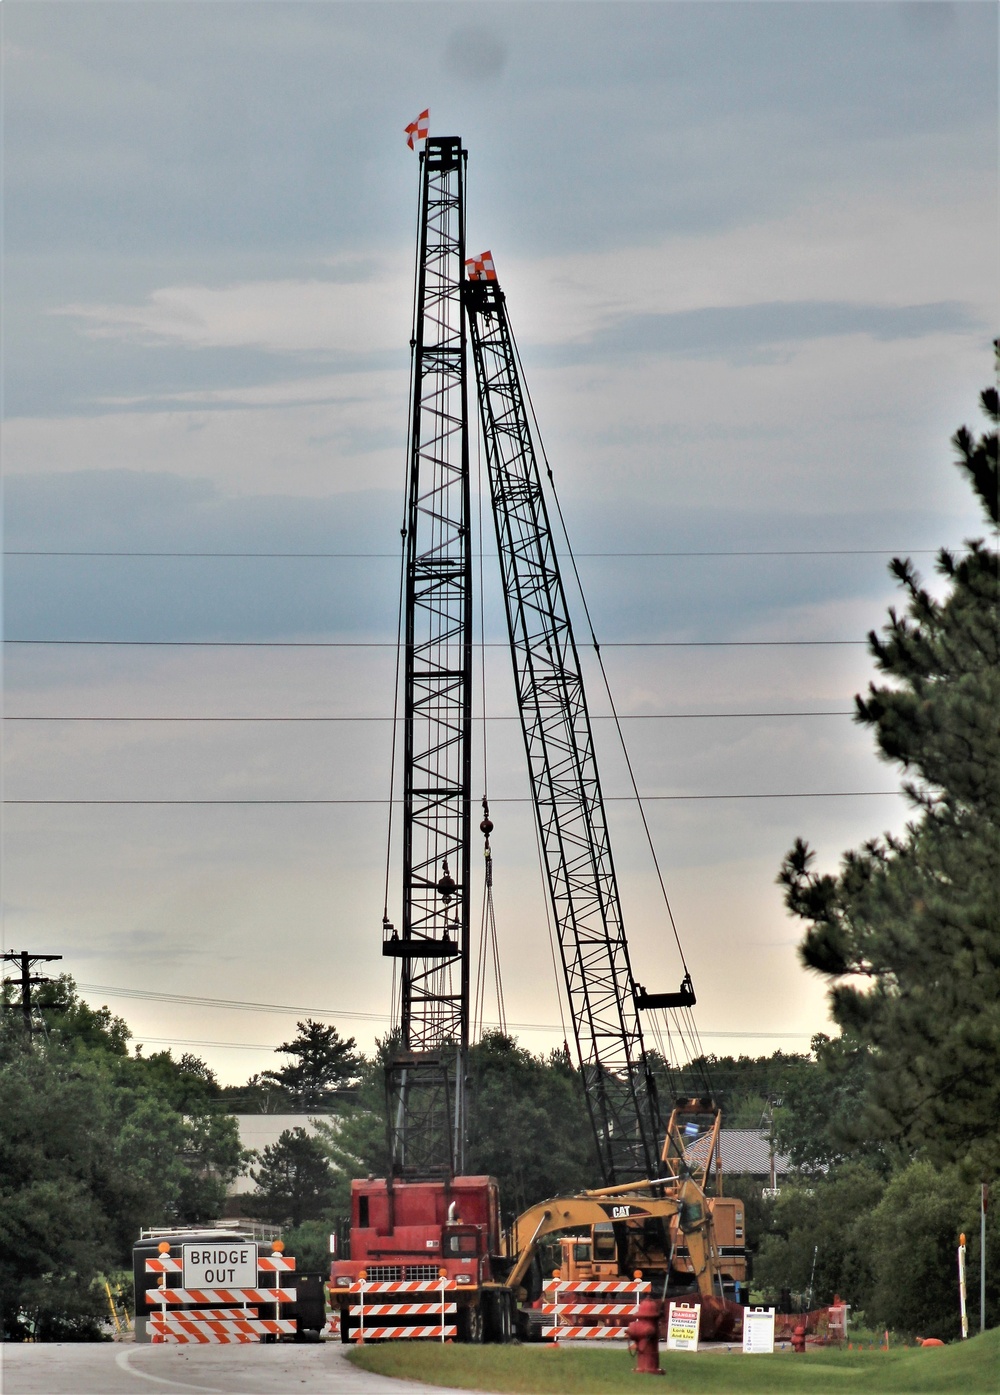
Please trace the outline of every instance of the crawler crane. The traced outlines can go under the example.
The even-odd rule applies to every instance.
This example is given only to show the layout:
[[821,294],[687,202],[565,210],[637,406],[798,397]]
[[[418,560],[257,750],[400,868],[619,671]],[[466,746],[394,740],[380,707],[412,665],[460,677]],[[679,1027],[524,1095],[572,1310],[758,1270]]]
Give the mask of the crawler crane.
[[[712,1297],[741,1272],[737,1256],[724,1271],[717,1241],[721,1199],[709,1201],[687,1160],[678,1107],[687,1121],[713,1119],[716,1140],[719,1114],[709,1100],[679,1102],[665,1131],[639,1016],[645,1007],[689,1008],[696,999],[687,973],[678,993],[649,995],[635,983],[630,963],[580,663],[554,545],[502,294],[489,257],[465,259],[464,152],[459,138],[428,137],[421,155],[421,205],[414,329],[408,499],[405,530],[405,653],[403,735],[403,906],[399,929],[383,914],[383,953],[399,966],[398,1042],[386,1070],[387,1176],[353,1182],[349,1251],[331,1264],[331,1295],[344,1341],[417,1336],[506,1340],[516,1328],[519,1305],[530,1299],[539,1240],[570,1228],[578,1233],[565,1262],[586,1264],[577,1251],[589,1243],[593,1270],[609,1237],[618,1271],[642,1270]],[[472,342],[519,710],[578,1056],[604,1187],[544,1203],[519,1218],[503,1245],[496,1182],[464,1174],[466,1056],[468,1051],[472,673],[472,613],[467,334]]]

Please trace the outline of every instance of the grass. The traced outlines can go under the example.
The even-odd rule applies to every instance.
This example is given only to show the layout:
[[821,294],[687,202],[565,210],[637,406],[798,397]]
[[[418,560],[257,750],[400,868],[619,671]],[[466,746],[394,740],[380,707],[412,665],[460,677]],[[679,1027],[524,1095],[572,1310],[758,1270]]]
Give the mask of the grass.
[[661,1390],[672,1395],[818,1395],[824,1392],[866,1395],[952,1395],[995,1395],[1000,1381],[1000,1329],[943,1348],[845,1351],[830,1349],[812,1350],[803,1357],[789,1352],[745,1357],[740,1353],[660,1353],[666,1379],[653,1382],[632,1372],[633,1359],[624,1348],[553,1348],[541,1345],[476,1347],[420,1342],[373,1344],[351,1350],[350,1358],[359,1368],[386,1376],[473,1391],[512,1392],[516,1395],[608,1395],[613,1392]]

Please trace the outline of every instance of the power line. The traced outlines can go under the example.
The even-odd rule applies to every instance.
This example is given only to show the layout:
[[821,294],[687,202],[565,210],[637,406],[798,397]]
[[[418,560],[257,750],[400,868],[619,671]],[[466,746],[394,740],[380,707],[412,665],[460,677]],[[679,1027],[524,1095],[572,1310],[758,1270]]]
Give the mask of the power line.
[[[147,990],[78,982],[76,986],[83,993],[123,998],[154,1001],[205,1008],[288,1014],[305,1014],[309,1016],[389,1023],[391,1014],[242,1000],[164,993]],[[772,1032],[702,1031],[702,1035],[725,1038],[768,1039],[808,1039],[813,1034],[802,1032]],[[522,1030],[563,1033],[563,1028],[559,1024],[532,1022],[509,1022],[508,1026]],[[208,1045],[253,1047],[251,1043],[197,1042],[187,1039],[154,1038],[142,1036],[142,1041]],[[499,1024],[487,1023],[491,1027]]]
[[141,1033],[137,1033],[132,1036],[143,1045],[155,1045],[250,1050],[264,1052],[276,1052],[278,1047],[262,1044],[208,1040],[154,1037]]
[[[402,801],[376,798],[241,798],[231,799],[209,798],[117,798],[111,799],[22,798],[2,800],[4,805],[23,806],[288,806],[388,806]],[[643,800],[649,802],[684,802],[697,801],[825,799],[901,796],[901,790],[855,791],[748,792],[697,794],[642,795]],[[504,804],[531,803],[530,797],[491,797],[491,803]],[[629,794],[620,796],[605,796],[605,802],[635,803],[635,795]]]
[[[133,1040],[142,1045],[191,1047],[247,1050],[271,1053],[278,1052],[278,1047],[267,1044],[196,1039],[154,1037],[141,1032],[133,1033]],[[699,1030],[700,1036],[725,1039],[754,1040],[786,1039],[791,1040],[811,1040],[813,1033],[712,1031]],[[553,1024],[532,1024],[506,1023],[521,1030],[544,1031],[564,1036],[563,1028]],[[484,1026],[491,1030],[501,1025],[497,1023],[484,1022]],[[381,1020],[388,1023],[391,1017],[387,1014]]]
[[[24,646],[230,648],[315,649],[396,649],[395,641],[291,641],[155,640],[73,639],[59,638],[4,638],[3,644]],[[770,647],[811,647],[864,646],[868,642],[864,639],[793,639],[789,640],[670,641],[608,641],[601,643],[600,649],[645,648]],[[507,641],[488,641],[471,647],[509,649]]]
[[[156,723],[387,723],[403,721],[388,715],[270,716],[129,715],[49,715],[13,714],[3,718],[9,722],[80,722],[108,723],[119,722]],[[619,720],[624,721],[780,718],[847,717],[855,715],[852,709],[838,710],[698,713],[694,712],[679,712],[619,714]],[[478,716],[476,722],[520,722],[517,714]],[[592,716],[592,721],[613,721],[614,717],[608,713]]]
[[[4,554],[9,557],[52,557],[166,559],[235,559],[250,560],[263,559],[310,560],[397,560],[398,553],[346,552],[270,552],[212,551],[73,550],[10,549]],[[786,549],[613,551],[576,552],[578,557],[623,559],[628,558],[687,558],[813,556],[849,556],[936,555],[939,549],[908,549],[870,548],[866,549]],[[475,553],[476,560],[496,557],[493,553]]]

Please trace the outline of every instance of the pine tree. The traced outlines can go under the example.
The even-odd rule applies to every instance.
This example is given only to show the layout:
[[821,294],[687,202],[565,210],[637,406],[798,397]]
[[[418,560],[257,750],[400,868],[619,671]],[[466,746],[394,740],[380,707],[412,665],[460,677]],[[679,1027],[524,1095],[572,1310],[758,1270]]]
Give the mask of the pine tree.
[[328,1108],[336,1098],[357,1084],[360,1068],[355,1038],[343,1040],[335,1026],[308,1019],[297,1023],[298,1035],[290,1042],[276,1047],[277,1052],[292,1055],[296,1060],[279,1070],[262,1072],[261,1080],[279,1088],[293,1107],[304,1110]]
[[994,428],[976,439],[964,426],[953,438],[959,468],[966,474],[994,531],[994,545],[971,540],[960,556],[941,550],[936,565],[947,586],[942,600],[925,589],[910,561],[895,559],[890,568],[906,594],[906,613],[891,611],[883,635],[869,634],[869,648],[886,682],[870,685],[867,697],[856,699],[856,720],[871,729],[883,758],[900,766],[915,815],[902,836],[879,837],[846,854],[837,877],[813,871],[814,854],[801,839],[786,856],[780,875],[788,908],[810,924],[800,947],[802,961],[829,979],[833,1020],[870,1050],[872,1070],[864,1125],[878,1137],[943,1162],[960,1162],[980,1177],[1000,1167],[1000,580],[995,542],[998,522],[997,390],[989,387],[980,400]]
[[300,1226],[304,1221],[323,1217],[331,1205],[333,1189],[333,1177],[321,1145],[300,1127],[282,1132],[276,1143],[263,1148],[260,1165],[251,1173],[258,1189],[250,1197],[251,1214],[280,1225]]

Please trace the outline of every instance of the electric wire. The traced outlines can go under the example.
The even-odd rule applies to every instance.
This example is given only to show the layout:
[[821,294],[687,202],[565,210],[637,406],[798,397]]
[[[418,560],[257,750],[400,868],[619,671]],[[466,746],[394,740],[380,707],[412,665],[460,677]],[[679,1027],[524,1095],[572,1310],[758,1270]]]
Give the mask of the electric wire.
[[[259,806],[372,806],[383,807],[390,803],[388,799],[342,798],[212,798],[205,797],[173,798],[27,798],[4,798],[3,805],[42,806]],[[642,795],[646,802],[680,802],[822,798],[904,797],[904,790],[852,791],[704,794],[690,795]],[[635,803],[635,794],[603,796],[606,803]],[[526,797],[502,797],[494,798],[494,803],[508,804],[532,802]]]
[[[392,560],[396,553],[366,552],[291,552],[203,551],[74,550],[6,549],[5,557],[54,557],[159,559],[320,560]],[[770,549],[736,550],[592,551],[579,551],[577,557],[592,559],[662,558],[693,558],[815,556],[851,556],[936,555],[939,549],[871,548],[867,549]]]
[[[333,1008],[182,994],[77,981],[76,986],[79,991],[90,995],[162,1002],[180,1006],[272,1014],[299,1015],[376,1022],[390,1021],[389,1013]],[[805,1032],[748,1032],[725,1030],[704,1032],[711,1037],[744,1039],[809,1039],[810,1034]],[[510,1023],[510,1027],[522,1030],[557,1032],[563,1029],[550,1022],[519,1021]],[[4,982],[18,983],[17,979],[5,979]]]
[[[403,721],[395,711],[393,715],[331,715],[267,716],[139,715],[13,714],[3,717],[8,722],[27,722],[105,723],[122,722],[145,723],[225,723],[240,724],[269,723],[382,723]],[[854,710],[835,710],[710,713],[687,712],[619,714],[619,721],[640,721],[665,720],[842,717],[854,717]],[[473,719],[479,723],[520,722],[518,714],[488,714]],[[610,714],[591,715],[591,721],[613,721]]]
[[[390,800],[377,798],[210,798],[206,797],[170,798],[5,798],[2,803],[8,806],[242,806],[258,807],[279,806],[367,806],[384,807]],[[881,797],[907,798],[905,789],[870,791],[735,792],[705,794],[641,795],[644,802],[710,802],[714,801],[824,799]],[[493,799],[492,803],[507,804],[532,803],[528,796],[500,796]],[[636,803],[635,793],[621,795],[604,795],[604,803]]]
[[[48,638],[5,637],[2,644],[14,646],[115,647],[129,648],[150,647],[184,648],[309,649],[327,650],[340,649],[393,649],[394,641],[241,640],[155,640]],[[633,640],[604,642],[602,649],[668,648],[865,647],[868,640],[793,639],[788,640],[648,641]],[[509,643],[504,641],[483,641],[483,648],[509,648]]]

